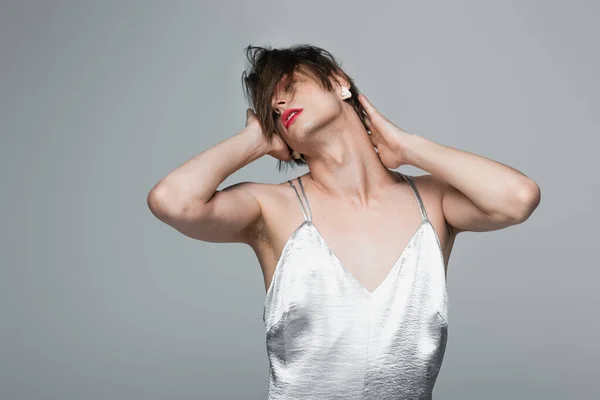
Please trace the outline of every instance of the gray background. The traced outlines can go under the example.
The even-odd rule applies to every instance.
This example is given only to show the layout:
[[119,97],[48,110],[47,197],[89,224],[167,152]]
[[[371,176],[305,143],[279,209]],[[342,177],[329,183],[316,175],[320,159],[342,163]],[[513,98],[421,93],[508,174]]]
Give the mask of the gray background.
[[[246,108],[239,79],[245,65],[243,49],[247,44],[285,46],[305,41],[329,49],[379,110],[402,128],[442,144],[474,152],[515,167],[539,183],[543,201],[528,222],[499,231],[460,234],[450,260],[448,286],[450,299],[448,348],[434,393],[436,399],[598,399],[598,223],[598,138],[599,4],[594,1],[447,1],[330,2],[305,0],[301,2],[67,1],[2,1],[0,11],[1,235],[0,316],[0,399],[265,399],[268,380],[264,329],[261,317],[265,291],[260,267],[248,245],[207,243],[191,240],[154,218],[146,206],[146,193],[157,181],[186,160],[243,128]],[[267,155],[230,176],[219,188],[244,180],[278,183],[304,172],[302,168],[278,174],[275,160]],[[424,171],[405,165],[399,170],[418,175]]]

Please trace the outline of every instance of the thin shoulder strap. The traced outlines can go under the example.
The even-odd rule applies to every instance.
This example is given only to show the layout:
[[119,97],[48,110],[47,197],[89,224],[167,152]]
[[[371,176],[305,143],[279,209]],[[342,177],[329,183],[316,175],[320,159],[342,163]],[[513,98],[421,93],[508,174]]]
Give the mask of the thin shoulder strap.
[[297,179],[301,189],[303,198],[304,198],[304,202],[298,191],[292,181],[291,179],[287,181],[294,190],[299,201],[301,206],[305,221],[312,221],[312,215],[310,207],[307,196],[302,183],[300,176],[298,176]]
[[403,174],[398,171],[394,171],[408,182],[412,189],[418,202],[422,218],[423,222],[424,221],[428,220],[424,204],[417,188],[411,177]]

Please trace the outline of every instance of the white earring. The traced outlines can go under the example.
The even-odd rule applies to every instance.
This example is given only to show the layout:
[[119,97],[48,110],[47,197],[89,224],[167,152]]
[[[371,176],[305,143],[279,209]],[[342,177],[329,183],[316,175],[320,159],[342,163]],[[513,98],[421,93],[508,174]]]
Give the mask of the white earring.
[[347,98],[351,97],[351,93],[347,87],[342,86],[341,95],[343,99],[347,99]]

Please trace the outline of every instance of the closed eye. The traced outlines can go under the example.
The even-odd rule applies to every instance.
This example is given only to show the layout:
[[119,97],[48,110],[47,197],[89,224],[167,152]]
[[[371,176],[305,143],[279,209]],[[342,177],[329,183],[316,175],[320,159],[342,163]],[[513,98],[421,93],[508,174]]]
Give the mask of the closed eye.
[[[284,88],[284,92],[288,93],[292,89],[296,82],[295,81],[291,81],[287,83]],[[276,109],[273,109],[273,116],[276,120],[278,118],[280,114],[278,113]]]

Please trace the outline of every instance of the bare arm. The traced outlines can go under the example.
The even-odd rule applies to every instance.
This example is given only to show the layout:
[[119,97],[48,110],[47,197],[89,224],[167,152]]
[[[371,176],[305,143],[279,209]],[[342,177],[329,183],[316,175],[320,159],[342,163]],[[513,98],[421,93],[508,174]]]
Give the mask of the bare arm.
[[250,242],[250,227],[262,216],[261,207],[252,190],[254,183],[244,182],[232,185],[220,191],[216,189],[229,176],[246,165],[266,154],[270,154],[280,159],[287,159],[287,148],[278,136],[268,144],[261,131],[256,114],[248,109],[246,127],[235,135],[202,152],[184,163],[158,182],[150,191],[147,197],[147,202],[150,209],[157,218],[176,229],[185,235],[199,240],[211,242]]
[[436,143],[425,138],[405,131],[395,125],[381,114],[364,95],[360,93],[359,100],[367,113],[365,121],[371,132],[370,139],[378,151],[378,155],[387,168],[396,168],[403,164],[411,164],[432,174],[422,178],[433,182],[442,190],[442,209],[448,231],[454,235],[463,231],[487,231],[496,230],[523,222],[529,217],[539,204],[541,197],[541,193],[537,183],[514,168],[479,155]]
[[410,163],[431,173],[430,179],[436,180],[444,189],[442,203],[443,213],[447,222],[455,234],[464,231],[490,231],[521,223],[527,219],[539,204],[541,196],[539,187],[535,182],[514,168],[479,155],[435,143],[417,135],[411,135],[407,140],[406,153]]

